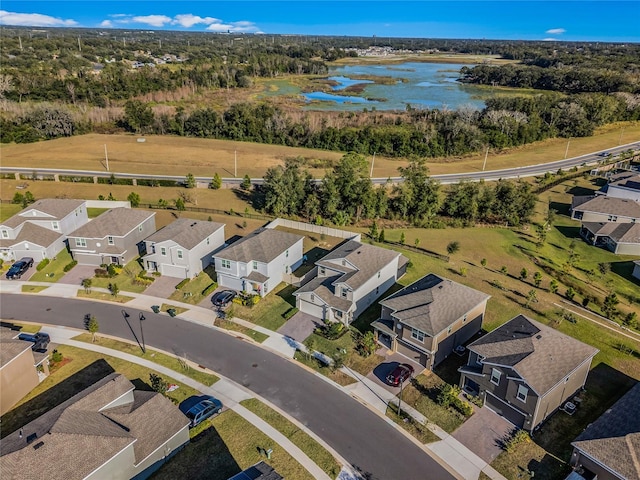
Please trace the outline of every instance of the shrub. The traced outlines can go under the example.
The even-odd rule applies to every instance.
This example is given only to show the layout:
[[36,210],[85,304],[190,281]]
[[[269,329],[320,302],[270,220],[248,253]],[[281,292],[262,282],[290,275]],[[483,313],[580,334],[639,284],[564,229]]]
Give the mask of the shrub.
[[61,362],[63,359],[63,354],[56,349],[54,349],[51,356],[51,361],[55,363]]
[[283,314],[283,318],[286,320],[290,319],[293,316],[299,311],[298,308],[294,307],[292,307]]
[[530,440],[530,436],[525,430],[517,429],[511,434],[509,439],[504,442],[504,450],[509,453],[512,453],[519,444],[527,442]]
[[218,286],[216,282],[212,283],[208,286],[202,291],[202,295],[206,296],[213,292],[217,287]]
[[117,273],[118,273],[114,264],[108,264],[106,268],[108,276],[111,277],[113,277],[117,275]]
[[102,268],[96,268],[94,271],[96,277],[99,278],[109,278],[109,275],[106,269]]
[[155,277],[159,277],[161,276],[161,272],[157,271],[153,271],[155,272],[152,272],[152,275]]
[[68,272],[77,265],[78,261],[74,260],[73,261],[64,266],[63,269],[64,272]]
[[51,261],[47,258],[45,258],[41,261],[40,261],[36,267],[36,271],[40,271],[47,266],[50,262]]
[[186,278],[184,279],[178,283],[175,287],[176,290],[180,290],[182,288],[188,283],[189,283],[190,279],[188,278]]
[[165,394],[168,389],[169,385],[167,381],[160,376],[153,373],[151,373],[149,377],[152,389],[158,393]]
[[377,345],[374,335],[372,331],[368,331],[363,335],[359,335],[357,344],[356,349],[359,354],[364,357],[368,357],[376,351]]

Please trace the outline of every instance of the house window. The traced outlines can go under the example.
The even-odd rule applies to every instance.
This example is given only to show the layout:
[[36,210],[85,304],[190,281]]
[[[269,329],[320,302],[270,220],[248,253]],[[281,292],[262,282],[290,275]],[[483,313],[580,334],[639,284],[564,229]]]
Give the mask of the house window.
[[76,238],[75,241],[76,246],[79,247],[85,247],[87,246],[86,239],[84,238]]
[[113,236],[109,236],[107,237],[108,245],[114,245],[114,240]]
[[286,258],[288,258],[289,254],[289,250],[286,250]]
[[417,329],[413,328],[412,327],[411,337],[421,342],[424,342],[425,334],[425,333]]
[[375,294],[378,295],[379,293],[379,287],[376,287],[376,291]]
[[210,243],[210,239],[208,236],[206,239],[206,244],[209,245]]
[[221,259],[221,264],[222,268],[225,268],[230,269],[231,267],[231,265],[230,260]]
[[160,252],[162,256],[166,256],[166,249],[165,247],[161,247],[160,250]]
[[265,290],[263,290],[265,294],[268,292],[268,284],[266,281],[263,285],[264,289]]
[[528,392],[528,388],[522,385],[519,385],[517,394],[516,398],[522,402],[526,402]]
[[177,255],[178,259],[182,259],[183,257],[183,250],[179,249],[177,251]]
[[139,232],[142,232],[143,230],[143,224],[140,224],[138,227]]
[[2,230],[2,238],[8,238],[9,236],[8,231],[6,230]]
[[323,276],[325,275],[325,271],[326,272],[324,267],[321,267],[319,270],[319,274]]
[[258,263],[257,261],[253,261],[253,269],[256,270],[258,269]]
[[452,330],[452,326],[450,325],[447,330],[447,335],[451,334]]
[[311,294],[310,297],[311,302],[314,303],[315,299],[315,295],[313,294]]
[[476,360],[476,364],[478,365],[482,365],[485,358],[485,357],[481,355],[477,355]]
[[59,222],[57,221],[52,221],[52,229],[55,230],[59,230]]
[[609,215],[608,217],[608,221],[611,222],[617,222],[618,217],[615,215]]
[[344,298],[346,298],[348,293],[348,290],[347,289],[343,287],[341,290],[341,296]]
[[564,380],[564,382],[565,384],[569,382],[570,377],[566,377]]
[[491,376],[491,380],[490,378],[491,383],[496,384],[494,385],[499,385],[502,373],[500,370],[493,368],[492,371]]
[[336,310],[335,313],[336,318],[342,319],[343,315],[343,312],[338,310]]
[[380,278],[381,274],[380,270],[379,272],[378,270],[377,277],[378,278]]
[[463,317],[463,320],[462,320],[464,324],[467,320],[467,315],[466,313]]

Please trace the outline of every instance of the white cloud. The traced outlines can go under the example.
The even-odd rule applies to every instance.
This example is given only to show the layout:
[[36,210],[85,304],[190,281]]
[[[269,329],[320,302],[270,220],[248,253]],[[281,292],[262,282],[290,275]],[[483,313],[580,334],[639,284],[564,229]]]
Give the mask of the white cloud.
[[554,38],[543,38],[542,41],[558,41],[558,39]]
[[228,31],[234,33],[262,33],[258,27],[253,22],[247,21],[237,21],[239,22],[220,23],[216,23],[212,24],[206,28],[207,31],[218,32],[226,32]]
[[210,25],[216,23],[221,23],[221,20],[211,17],[201,17],[196,15],[190,14],[181,14],[175,16],[171,24],[177,24],[183,26],[181,27],[189,28],[195,25],[200,24]]
[[129,15],[125,14],[110,14],[109,17],[114,18],[119,18],[126,17]]
[[135,23],[140,23],[147,24],[154,27],[163,27],[172,21],[170,17],[163,15],[149,15],[145,16],[135,16],[131,18],[131,21]]
[[553,28],[555,29],[550,29],[545,32],[545,33],[553,35],[558,35],[562,34],[566,32],[566,30],[562,28]]
[[0,25],[34,26],[47,27],[68,27],[78,25],[77,21],[70,19],[63,19],[41,14],[33,13],[23,13],[9,12],[4,10],[0,10]]
[[113,22],[110,20],[103,20],[99,25],[100,27],[107,28],[113,28]]

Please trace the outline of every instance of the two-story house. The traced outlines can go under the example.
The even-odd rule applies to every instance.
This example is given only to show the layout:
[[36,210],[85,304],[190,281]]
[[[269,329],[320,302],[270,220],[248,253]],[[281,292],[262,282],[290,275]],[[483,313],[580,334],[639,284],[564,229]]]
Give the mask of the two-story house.
[[603,194],[610,197],[629,199],[640,203],[640,175],[635,172],[623,172],[610,177],[609,182],[599,190],[596,194]]
[[349,324],[368,307],[387,291],[405,272],[408,259],[396,251],[362,243],[355,240],[349,240],[338,247],[316,262],[317,276],[294,292],[297,309],[325,321],[337,321]]
[[461,375],[460,386],[469,394],[482,396],[487,407],[504,417],[517,427],[532,431],[584,387],[591,363],[598,350],[571,337],[522,315],[518,316],[468,345],[469,355],[467,364],[459,369]]
[[35,202],[0,224],[0,259],[5,260],[17,260],[23,257],[32,257],[37,262],[47,258],[52,258],[66,247],[65,239],[67,234],[88,222],[86,201],[71,199],[43,199]]
[[14,432],[4,437],[0,446],[0,468],[3,480],[15,480],[31,478],[64,479],[129,479],[144,480],[157,470],[189,441],[189,419],[167,398],[156,392],[136,390],[134,386],[124,375],[112,373]]
[[268,228],[261,228],[249,234],[214,254],[215,268],[219,286],[249,293],[258,294],[263,297],[271,290],[284,280],[286,274],[290,274],[303,263],[303,236]]
[[640,222],[640,203],[629,199],[598,195],[596,196],[574,196],[572,200],[571,215],[572,219],[584,222],[606,222],[629,223]]
[[144,249],[143,240],[156,231],[155,224],[155,212],[121,207],[108,210],[86,224],[72,232],[68,236],[69,247],[73,257],[79,264],[92,265],[113,264],[124,265],[139,255]]
[[490,296],[482,292],[436,275],[429,274],[379,302],[382,307],[380,319],[372,323],[378,342],[395,352],[400,353],[428,368],[432,369],[453,352],[455,348],[464,344],[481,330],[487,302]]
[[213,262],[213,253],[222,247],[225,243],[224,224],[208,221],[181,218],[162,228],[145,239],[146,250],[147,254],[143,258],[143,264],[148,272],[160,272],[162,275],[181,278],[192,278],[196,276]]
[[640,416],[637,409],[640,404],[640,383],[636,383],[632,388],[594,422],[587,427],[572,443],[573,449],[570,463],[574,471],[568,478],[575,480],[591,479],[606,480],[621,480],[640,479]]

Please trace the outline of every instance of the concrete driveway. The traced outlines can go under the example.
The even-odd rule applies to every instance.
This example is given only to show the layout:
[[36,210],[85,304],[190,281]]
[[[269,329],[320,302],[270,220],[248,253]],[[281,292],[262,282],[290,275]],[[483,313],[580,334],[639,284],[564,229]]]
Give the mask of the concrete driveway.
[[281,327],[276,332],[294,339],[299,342],[302,342],[313,333],[314,329],[323,324],[322,320],[303,312],[297,312]]
[[422,373],[426,367],[398,353],[391,353],[386,349],[384,348],[379,350],[375,353],[386,358],[365,377],[394,394],[399,394],[399,387],[394,387],[387,384],[386,379],[387,375],[393,371],[398,364],[403,363],[411,365],[414,369],[414,377]]
[[88,278],[93,278],[95,275],[95,269],[99,267],[88,265],[77,265],[58,280],[58,283],[69,284],[80,286],[83,279]]
[[475,407],[475,412],[466,422],[453,432],[452,436],[466,447],[488,463],[491,463],[502,451],[501,442],[511,431],[515,426],[502,417],[485,407],[479,408]]
[[161,298],[168,298],[175,290],[175,286],[184,279],[162,275],[164,276],[156,277],[154,281],[150,286],[145,289],[144,294]]

